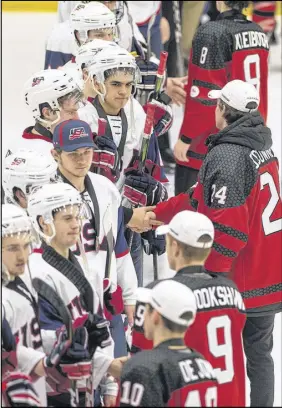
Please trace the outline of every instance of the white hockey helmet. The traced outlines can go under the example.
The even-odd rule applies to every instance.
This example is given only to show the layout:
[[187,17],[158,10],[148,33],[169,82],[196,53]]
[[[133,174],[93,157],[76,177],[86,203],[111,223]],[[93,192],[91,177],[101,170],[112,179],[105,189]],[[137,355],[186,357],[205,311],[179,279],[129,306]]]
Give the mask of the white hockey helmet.
[[114,13],[107,7],[103,4],[97,1],[98,2],[94,1],[86,4],[82,3],[77,4],[71,13],[70,18],[70,22],[73,32],[78,31],[79,37],[82,43],[80,44],[77,40],[76,35],[75,38],[79,46],[87,41],[88,37],[88,30],[103,30],[108,29],[112,30],[113,35],[117,34],[116,33],[116,18]]
[[4,161],[3,178],[3,189],[8,198],[12,203],[17,204],[14,197],[14,188],[20,188],[27,197],[31,193],[32,189],[53,181],[56,181],[57,165],[51,154],[46,155],[32,150],[20,149],[15,153],[13,153],[6,157]]
[[26,104],[30,110],[35,120],[39,120],[44,122],[41,117],[40,105],[44,103],[48,103],[52,110],[60,111],[61,108],[58,99],[69,94],[77,95],[79,100],[81,97],[81,90],[75,80],[65,71],[57,69],[47,69],[35,73],[24,85],[24,99]]
[[3,204],[2,206],[1,237],[7,237],[13,235],[18,235],[24,233],[31,233],[32,229],[32,225],[31,220],[24,209],[12,204]]
[[95,39],[91,41],[82,45],[78,50],[76,57],[76,61],[77,65],[81,68],[87,67],[92,64],[92,63],[96,56],[96,54],[105,48],[114,48],[119,46],[115,43],[116,42],[101,40],[103,39]]
[[[74,187],[66,183],[58,182],[59,183],[46,184],[32,193],[29,198],[27,211],[31,218],[32,224],[36,232],[48,242],[52,240],[56,234],[55,227],[53,221],[53,212],[63,210],[68,206],[78,205],[82,216],[82,211],[85,207],[80,194]],[[38,216],[42,216],[45,222],[51,225],[52,231],[52,236],[50,237],[45,235],[40,228],[38,221]]]
[[134,83],[138,83],[141,77],[140,72],[133,55],[123,48],[119,46],[110,48],[108,47],[98,52],[92,62],[88,67],[89,74],[93,77],[95,75],[98,82],[103,84],[105,80],[105,72],[109,70],[116,70],[116,71],[128,69],[132,69],[133,75],[133,79]]

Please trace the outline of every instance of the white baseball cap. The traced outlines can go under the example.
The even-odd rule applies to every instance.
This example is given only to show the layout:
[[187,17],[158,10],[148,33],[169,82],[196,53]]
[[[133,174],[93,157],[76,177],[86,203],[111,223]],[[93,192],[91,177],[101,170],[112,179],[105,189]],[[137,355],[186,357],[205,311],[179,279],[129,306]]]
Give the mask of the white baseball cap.
[[[241,80],[234,80],[229,82],[220,90],[213,90],[208,93],[208,97],[211,99],[220,99],[228,105],[233,108],[241,112],[252,112],[257,110],[259,105],[260,100],[259,95],[254,85],[248,83]],[[255,102],[257,105],[255,109],[248,108],[248,104],[251,102]]]
[[[152,288],[138,288],[136,293],[137,297],[137,301],[144,303],[148,303],[164,317],[177,324],[189,327],[194,322],[197,310],[196,301],[193,291],[182,283],[171,280],[163,280],[158,283]],[[188,320],[182,317],[185,312],[192,312],[192,318]]]
[[[212,221],[207,217],[203,214],[191,211],[186,210],[176,214],[172,219],[169,224],[160,226],[156,230],[156,235],[163,235],[168,233],[178,241],[190,246],[197,248],[211,248],[213,243],[214,235],[214,227]],[[198,241],[201,236],[206,234],[211,237],[211,242],[209,243],[200,242]]]

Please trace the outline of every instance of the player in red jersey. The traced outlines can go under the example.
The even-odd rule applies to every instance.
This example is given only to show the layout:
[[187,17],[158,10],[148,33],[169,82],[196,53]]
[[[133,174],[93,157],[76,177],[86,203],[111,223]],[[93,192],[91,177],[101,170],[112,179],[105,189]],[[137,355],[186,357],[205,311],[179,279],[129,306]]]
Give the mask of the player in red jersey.
[[194,189],[190,189],[190,194],[182,194],[158,205],[154,211],[158,220],[166,222],[179,210],[195,208],[195,210],[208,216],[213,222],[215,229],[215,241],[211,252],[205,264],[206,269],[213,272],[228,273],[237,285],[243,297],[247,311],[247,319],[243,334],[245,352],[247,359],[247,371],[251,384],[251,406],[272,406],[274,398],[274,364],[271,354],[273,346],[273,332],[275,313],[280,312],[282,303],[282,284],[281,280],[282,261],[281,257],[282,235],[282,205],[279,179],[278,162],[271,148],[272,144],[271,131],[265,125],[260,113],[256,111],[259,101],[255,87],[242,81],[236,80],[229,82],[220,92],[213,92],[212,97],[219,97],[216,110],[216,125],[220,132],[210,136],[207,154],[199,173],[198,182]]
[[202,25],[195,34],[190,56],[185,112],[179,138],[174,148],[174,152],[177,162],[175,176],[175,195],[184,192],[196,182],[197,175],[207,150],[205,143],[209,135],[217,132],[214,121],[214,114],[217,102],[209,99],[208,94],[211,90],[221,90],[226,83],[235,79],[246,81],[256,86],[260,94],[260,104],[259,109],[264,119],[267,119],[268,77],[268,62],[269,46],[267,37],[259,25],[248,20],[242,13],[243,8],[248,7],[249,1],[217,1],[217,8],[220,12],[216,21],[212,21]]
[[121,395],[120,406],[161,407],[191,407],[198,406],[217,407],[217,385],[216,374],[211,365],[203,356],[193,349],[188,348],[184,343],[184,333],[193,323],[196,313],[196,302],[192,291],[187,286],[173,280],[157,281],[153,288],[138,288],[136,297],[145,304],[144,325],[145,334],[153,343],[153,349],[140,352],[127,361],[123,367],[121,379]]
[[[218,382],[218,406],[245,406],[245,383],[246,379],[242,338],[242,333],[245,323],[245,307],[241,295],[233,282],[224,276],[216,274],[209,274],[204,270],[203,265],[211,250],[214,234],[214,228],[212,223],[205,215],[189,211],[183,211],[174,216],[169,224],[158,228],[158,234],[167,234],[167,254],[170,267],[177,272],[172,279],[183,284],[192,289],[196,298],[197,308],[197,316],[194,323],[185,334],[185,345],[196,349],[207,358],[214,368]],[[152,342],[145,338],[143,329],[145,304],[139,301],[136,306],[135,319],[132,340],[132,353],[142,349],[152,349]],[[153,288],[159,281],[155,281],[147,287]],[[171,309],[175,308],[172,302]]]

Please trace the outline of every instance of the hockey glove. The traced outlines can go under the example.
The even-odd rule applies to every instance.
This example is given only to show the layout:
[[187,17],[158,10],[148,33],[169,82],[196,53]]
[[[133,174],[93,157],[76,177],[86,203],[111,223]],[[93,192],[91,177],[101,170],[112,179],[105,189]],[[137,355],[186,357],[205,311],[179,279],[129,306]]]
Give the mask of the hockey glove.
[[[162,171],[161,166],[157,164],[148,159],[146,159],[145,164],[145,171],[150,175],[157,180],[160,180],[162,176]],[[126,176],[135,170],[138,170],[140,166],[139,154],[138,150],[134,149],[132,158],[128,166],[124,171],[124,175]]]
[[15,407],[38,407],[42,406],[38,396],[32,384],[31,378],[27,375],[20,372],[12,373],[2,383],[2,396],[4,400],[4,406]]
[[94,150],[92,164],[92,169],[99,169],[100,174],[101,174],[108,178],[113,182],[117,182],[120,176],[120,162],[118,153],[117,148],[113,140],[108,136],[98,136],[95,140],[96,146],[97,144],[97,149]]
[[168,199],[168,195],[167,191],[163,184],[156,180],[151,176],[143,172],[139,172],[138,170],[134,170],[127,174],[125,181],[124,190],[124,195],[129,201],[132,205],[137,206],[152,206],[157,204]]
[[146,104],[149,99],[150,94],[152,93],[155,87],[156,78],[158,67],[156,63],[150,61],[149,63],[141,57],[137,57],[136,62],[139,68],[141,76],[141,82],[136,84],[136,89],[135,98],[140,102],[142,106]]
[[166,250],[166,246],[165,237],[163,236],[155,236],[155,231],[150,230],[150,231],[142,233],[141,236],[142,240],[142,244],[145,252],[148,255],[157,254],[158,256],[163,254]]
[[96,348],[99,347],[103,348],[109,346],[111,343],[111,339],[109,329],[109,322],[97,314],[89,314],[88,318],[85,324],[88,333],[89,339],[89,352],[92,357],[95,352]]
[[78,327],[75,331],[71,346],[67,351],[62,357],[60,363],[60,367],[70,380],[78,380],[90,377],[91,371],[91,357],[88,350],[89,339],[88,334],[86,327]]
[[166,94],[162,91],[159,98],[150,100],[144,107],[144,111],[147,112],[149,105],[156,105],[155,111],[154,122],[154,131],[157,138],[167,132],[171,128],[173,121],[173,114],[171,106],[168,104],[171,102],[171,98]]

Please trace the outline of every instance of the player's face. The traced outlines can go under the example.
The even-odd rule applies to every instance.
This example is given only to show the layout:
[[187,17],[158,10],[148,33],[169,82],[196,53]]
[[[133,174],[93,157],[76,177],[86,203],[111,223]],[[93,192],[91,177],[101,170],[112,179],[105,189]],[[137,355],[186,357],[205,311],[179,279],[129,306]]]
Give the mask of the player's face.
[[170,269],[175,270],[176,264],[175,260],[176,256],[175,249],[175,242],[167,233],[166,238],[166,247],[167,257]]
[[74,245],[78,241],[80,230],[80,226],[81,224],[80,219],[79,208],[76,204],[72,206],[68,206],[64,209],[56,213],[54,217],[54,225],[56,233],[55,237],[53,238],[52,243],[56,244],[60,247],[64,249],[69,248]]
[[118,71],[115,75],[110,76],[105,82],[106,93],[104,107],[106,113],[113,114],[118,114],[122,108],[124,108],[130,97],[132,91],[133,81],[133,75],[122,71]]
[[57,124],[67,120],[77,120],[79,119],[78,115],[79,103],[76,98],[75,97],[65,101],[64,102],[62,105],[60,113],[60,119],[56,124],[57,126]]
[[20,275],[24,273],[25,267],[27,263],[30,252],[30,247],[31,239],[29,234],[19,234],[21,235],[16,235],[8,237],[3,238],[2,243],[2,261],[8,270],[10,275],[15,277]]
[[153,331],[154,327],[153,316],[154,312],[151,312],[149,308],[149,305],[147,304],[145,309],[144,316],[144,323],[143,328],[144,326],[144,331],[145,337],[149,340],[153,340]]
[[65,172],[69,173],[73,176],[78,177],[85,177],[89,170],[91,166],[93,154],[93,148],[86,148],[82,147],[72,152],[62,152],[59,156],[59,168],[61,167]]
[[101,39],[105,41],[113,41],[114,39],[113,30],[110,28],[106,29],[98,30],[90,30],[88,33],[88,38],[86,42],[89,42],[95,39]]
[[216,126],[219,130],[222,130],[224,128],[225,124],[225,118],[224,120],[223,113],[224,111],[220,109],[218,102],[216,108],[215,112],[215,116]]

